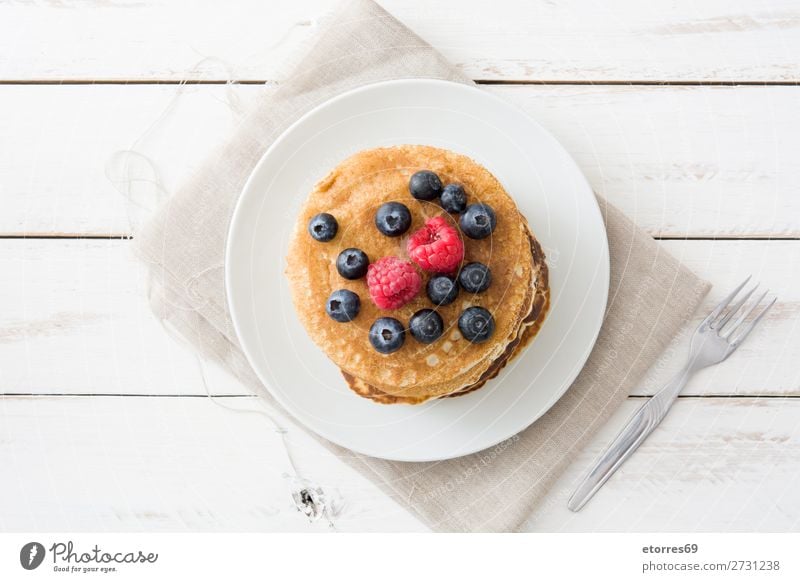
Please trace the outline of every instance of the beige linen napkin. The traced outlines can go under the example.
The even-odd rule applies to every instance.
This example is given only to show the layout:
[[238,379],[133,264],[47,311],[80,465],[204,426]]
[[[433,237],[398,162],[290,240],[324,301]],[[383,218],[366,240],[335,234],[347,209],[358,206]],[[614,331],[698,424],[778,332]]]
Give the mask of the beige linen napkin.
[[[688,271],[612,206],[600,199],[607,228],[611,255],[611,287],[605,321],[598,341],[579,377],[561,400],[533,426],[494,448],[456,460],[434,463],[397,463],[361,456],[324,441],[332,451],[373,480],[435,531],[507,531],[517,529],[578,451],[619,406],[703,298],[709,286]],[[367,83],[407,77],[425,77],[470,82],[423,41],[370,0],[352,0],[344,3],[319,34],[316,43],[292,76],[252,111],[227,145],[211,158],[150,220],[136,236],[136,251],[150,265],[152,304],[158,315],[195,345],[203,355],[224,365],[246,384],[276,407],[239,350],[226,305],[222,264],[229,217],[242,187],[259,158],[281,131],[309,109],[342,92]]]

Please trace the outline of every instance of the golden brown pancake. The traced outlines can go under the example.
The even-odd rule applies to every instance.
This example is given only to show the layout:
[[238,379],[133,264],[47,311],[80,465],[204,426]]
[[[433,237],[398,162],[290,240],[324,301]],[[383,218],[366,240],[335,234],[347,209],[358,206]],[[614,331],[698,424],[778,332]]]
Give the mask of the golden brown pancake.
[[[503,355],[495,360],[493,364],[476,383],[441,397],[450,398],[468,394],[484,386],[488,380],[495,378],[504,367],[515,357],[534,339],[541,327],[547,315],[550,303],[549,276],[544,254],[538,242],[531,236],[530,240],[532,245],[536,275],[535,295],[531,311],[523,321],[518,339],[507,346]],[[359,395],[382,404],[419,404],[429,398],[395,396],[384,392],[342,371],[343,376],[351,389]]]
[[[548,293],[547,269],[541,249],[512,199],[490,172],[466,156],[427,146],[409,145],[363,151],[342,162],[314,188],[301,210],[289,246],[286,271],[295,308],[309,335],[342,371],[351,387],[359,394],[380,402],[417,402],[476,389],[494,376],[535,334],[546,312]],[[443,183],[458,182],[465,187],[469,203],[482,202],[494,208],[498,223],[491,237],[478,241],[462,236],[465,247],[465,262],[479,261],[491,267],[492,284],[486,291],[473,295],[462,290],[454,303],[437,308],[445,323],[445,334],[432,344],[420,344],[408,332],[403,347],[391,354],[380,354],[369,344],[368,329],[379,317],[393,317],[406,324],[414,313],[422,308],[434,308],[424,290],[429,275],[423,272],[423,289],[410,303],[396,310],[381,310],[371,302],[365,278],[353,281],[342,278],[336,270],[336,258],[343,249],[356,246],[366,252],[372,263],[385,255],[406,258],[406,237],[387,238],[376,229],[373,216],[380,205],[393,200],[405,204],[412,213],[412,225],[407,235],[422,227],[426,219],[443,215],[457,227],[457,221],[434,202],[416,201],[407,190],[410,176],[423,168],[438,173]],[[495,333],[484,343],[472,344],[458,332],[457,321],[463,309],[478,305],[490,311],[495,319]],[[345,288],[359,294],[362,309],[352,322],[340,323],[330,318],[325,311],[326,300],[332,291]],[[310,237],[306,228],[311,217],[325,211],[335,216],[340,227],[335,238],[325,244]]]

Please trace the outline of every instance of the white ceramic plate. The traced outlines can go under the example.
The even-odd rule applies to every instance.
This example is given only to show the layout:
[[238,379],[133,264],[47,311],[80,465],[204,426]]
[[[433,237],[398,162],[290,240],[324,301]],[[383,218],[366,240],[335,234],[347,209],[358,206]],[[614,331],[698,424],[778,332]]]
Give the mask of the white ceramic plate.
[[[434,80],[402,80],[375,84],[351,91],[320,105],[289,127],[263,156],[245,186],[231,222],[226,251],[226,287],[231,315],[242,347],[252,367],[276,399],[303,424],[336,444],[370,456],[406,461],[442,460],[468,454],[497,444],[530,425],[556,402],[580,371],[593,346],[601,325],[609,287],[609,258],[605,228],[593,192],[575,162],[551,135],[519,110],[487,92],[469,86]],[[311,340],[295,314],[284,274],[287,244],[299,209],[313,185],[345,158],[364,149],[400,144],[427,144],[468,155],[494,173],[520,207],[545,251],[550,271],[552,302],[550,314],[534,342],[493,380],[473,394],[416,405],[379,405],[351,393],[336,367]]]

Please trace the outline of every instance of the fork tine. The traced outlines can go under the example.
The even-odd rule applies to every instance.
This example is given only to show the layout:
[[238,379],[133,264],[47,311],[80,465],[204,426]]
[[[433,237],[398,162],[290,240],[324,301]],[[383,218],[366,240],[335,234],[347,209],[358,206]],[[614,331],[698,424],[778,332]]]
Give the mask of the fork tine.
[[746,326],[742,332],[737,335],[736,339],[730,342],[731,347],[734,348],[738,347],[746,338],[749,334],[756,326],[777,300],[776,296],[771,302],[767,304],[761,312]]
[[748,277],[717,305],[713,311],[703,320],[702,324],[707,324],[713,322],[728,305],[731,301],[751,279],[751,275],[748,275]]
[[729,325],[725,333],[720,333],[720,337],[728,338],[732,335],[763,300],[769,292],[767,288],[752,304],[752,305],[741,314],[737,318],[733,323]]
[[716,328],[721,332],[724,327],[728,322],[742,307],[756,289],[758,288],[759,284],[757,284],[752,288],[732,307],[728,311],[714,326]]

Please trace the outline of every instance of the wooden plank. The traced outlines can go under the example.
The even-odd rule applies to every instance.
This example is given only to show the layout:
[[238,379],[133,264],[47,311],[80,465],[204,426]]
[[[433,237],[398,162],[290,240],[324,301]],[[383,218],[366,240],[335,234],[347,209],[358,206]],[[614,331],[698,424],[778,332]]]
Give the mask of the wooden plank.
[[693,395],[723,394],[800,395],[800,371],[795,364],[800,356],[800,298],[797,281],[800,274],[800,241],[688,240],[684,241],[661,241],[663,248],[681,261],[688,268],[715,285],[692,319],[666,350],[659,362],[645,377],[633,394],[652,395],[685,364],[692,333],[709,312],[748,275],[761,286],[757,294],[769,289],[771,297],[777,296],[780,300],[768,313],[759,326],[726,362],[702,371],[689,381],[683,393]]
[[[43,393],[206,394],[200,365],[192,351],[173,340],[156,320],[147,305],[145,272],[129,252],[129,242],[117,240],[0,240],[0,268],[4,274],[0,289],[3,312],[0,321],[0,393]],[[636,394],[652,394],[682,363],[688,348],[688,334],[716,302],[749,272],[776,292],[781,300],[746,344],[730,360],[695,377],[686,388],[686,395],[729,394],[800,395],[800,372],[795,364],[800,358],[800,241],[662,241],[662,245],[691,269],[715,284],[715,289],[681,336],[667,349],[665,357],[640,386]],[[211,393],[245,394],[244,389],[222,372],[207,364],[203,369]]]
[[[0,528],[4,531],[322,531],[325,525],[309,526],[290,504],[284,472],[287,467],[278,436],[263,415],[231,412],[204,398],[171,398],[31,397],[0,400],[0,461],[7,476],[0,485]],[[800,514],[800,496],[795,494],[800,455],[800,402],[790,399],[681,399],[660,428],[580,514],[569,513],[563,505],[576,480],[641,400],[629,400],[574,462],[534,516],[528,528],[537,531],[779,531],[795,530]],[[425,528],[387,497],[296,428],[289,426],[287,438],[301,474],[322,484],[344,507],[335,524],[342,531],[420,531]],[[224,403],[253,411],[260,406],[254,399],[226,399]]]
[[[38,115],[5,115],[0,117],[0,152],[0,193],[5,204],[0,226],[1,234],[88,235],[129,235],[148,207],[155,204],[163,194],[155,184],[160,181],[171,191],[212,152],[216,144],[234,131],[236,121],[225,87],[121,86],[0,86],[0,107],[10,107],[7,111],[36,111]],[[147,154],[155,167],[140,158],[114,158],[115,154],[132,148]],[[230,95],[232,101],[239,95],[256,95],[260,89],[250,86]],[[134,204],[125,196],[129,188]]]
[[0,286],[0,302],[3,306],[0,328],[0,381],[3,393],[142,394],[205,394],[204,376],[212,393],[243,393],[242,387],[212,365],[203,365],[194,352],[170,335],[154,316],[148,305],[146,273],[130,253],[130,245],[123,240],[4,240],[0,246],[0,265],[4,274]]
[[[794,56],[800,51],[800,10],[793,0],[772,0],[755,6],[747,0],[714,0],[698,3],[661,0],[644,3],[633,0],[590,4],[576,0],[555,3],[544,0],[503,0],[490,6],[476,0],[445,0],[438,2],[380,0],[382,5],[440,51],[466,74],[475,79],[546,81],[703,81],[794,82],[800,79],[800,64]],[[334,5],[322,0],[303,0],[292,4],[243,0],[232,3],[203,3],[187,9],[184,4],[154,1],[93,2],[73,5],[46,3],[4,3],[0,8],[0,78],[19,80],[117,80],[246,79],[271,80],[283,78],[287,58],[314,35],[320,18]]]
[[[793,87],[625,87],[504,86],[488,89],[520,106],[555,135],[574,156],[596,190],[616,204],[644,228],[656,236],[800,237],[800,200],[795,191],[800,179],[800,160],[793,154],[800,149],[800,89]],[[150,158],[168,193],[172,191],[232,133],[239,119],[228,106],[246,109],[264,90],[255,86],[56,86],[0,86],[0,107],[5,111],[38,111],[37,115],[0,115],[0,192],[5,206],[0,218],[0,235],[127,235],[144,212],[126,202],[108,178],[123,178],[122,169],[108,162],[117,151],[133,147]],[[134,159],[127,174],[142,179],[132,185],[136,199],[146,202],[157,197],[153,169]]]
[[571,465],[528,522],[527,530],[544,532],[652,531],[667,532],[772,532],[795,531],[800,520],[800,497],[797,493],[797,479],[800,462],[800,403],[796,400],[734,398],[730,399],[680,399],[661,425],[592,500],[578,513],[571,513],[565,503],[584,474],[641,401],[629,400]]
[[[283,475],[292,473],[278,433],[263,412],[265,407],[255,398],[226,398],[221,402],[203,398],[93,397],[37,397],[0,399],[0,457],[6,478],[0,484],[0,531],[326,531],[328,525],[319,522],[313,526],[294,508],[290,496],[290,480]],[[287,442],[301,475],[311,477],[324,486],[334,500],[347,501],[347,515],[341,526],[362,530],[384,530],[388,519],[392,529],[419,529],[419,525],[371,485],[299,429],[281,421],[288,430]],[[248,411],[234,413],[222,406]]]
[[215,81],[233,79],[254,79],[273,80],[284,77],[285,61],[318,31],[318,20],[331,10],[332,4],[324,0],[302,0],[291,4],[253,0],[239,0],[233,3],[195,3],[191,5],[153,0],[137,1],[123,0],[110,3],[97,1],[71,5],[53,4],[26,5],[3,3],[0,10],[0,79],[28,81],[101,80]]
[[558,87],[533,91],[526,87],[499,88],[498,93],[521,107],[555,135],[578,162],[595,190],[620,207],[635,222],[656,236],[793,237],[800,236],[800,201],[795,186],[800,180],[800,162],[793,153],[799,147],[800,119],[792,113],[800,107],[800,90],[793,87],[648,87]]

